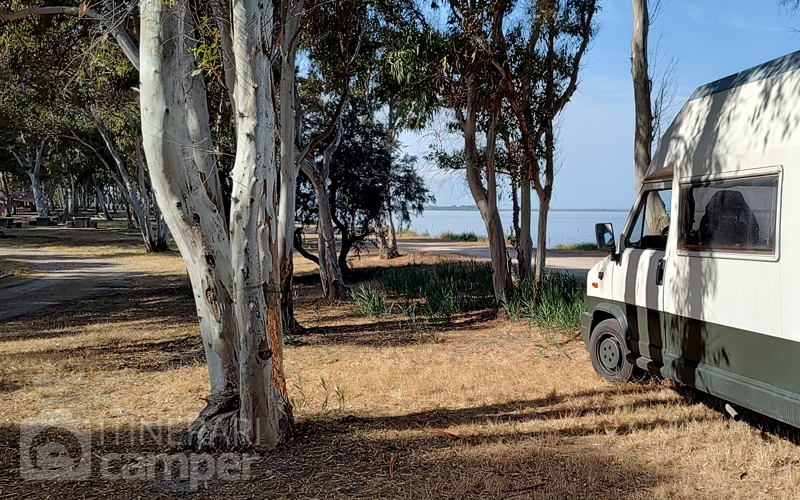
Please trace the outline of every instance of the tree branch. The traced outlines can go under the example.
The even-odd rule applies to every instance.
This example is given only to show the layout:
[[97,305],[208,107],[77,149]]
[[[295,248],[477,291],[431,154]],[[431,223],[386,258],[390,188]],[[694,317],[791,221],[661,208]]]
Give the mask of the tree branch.
[[325,140],[334,130],[338,121],[340,118],[345,104],[349,95],[349,82],[346,82],[340,100],[338,104],[333,118],[328,127],[315,137],[303,150],[298,156],[298,164],[302,165],[305,160],[321,142]]
[[138,71],[140,69],[139,62],[139,50],[137,46],[125,29],[120,25],[113,22],[105,16],[89,8],[85,8],[87,4],[82,3],[80,7],[56,6],[23,9],[18,11],[13,11],[0,9],[0,19],[11,22],[23,19],[30,16],[45,15],[77,15],[79,19],[83,17],[87,17],[102,22],[110,31],[113,36],[128,59]]
[[306,250],[303,246],[302,241],[302,228],[297,228],[294,233],[294,237],[293,244],[294,248],[300,255],[313,262],[319,265],[319,258]]
[[552,110],[553,116],[559,113],[569,101],[577,88],[578,76],[582,57],[586,51],[591,38],[592,23],[596,2],[595,0],[588,0],[587,11],[582,12],[583,17],[582,22],[582,39],[580,47],[573,61],[573,65],[569,83],[560,97],[556,102],[554,109]]

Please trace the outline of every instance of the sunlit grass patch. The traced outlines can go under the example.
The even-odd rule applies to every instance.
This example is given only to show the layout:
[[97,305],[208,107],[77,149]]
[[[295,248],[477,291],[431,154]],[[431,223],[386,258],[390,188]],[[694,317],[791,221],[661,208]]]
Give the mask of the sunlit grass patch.
[[494,296],[491,267],[488,263],[472,262],[443,262],[433,266],[415,265],[387,269],[381,278],[381,282],[387,291],[400,295],[407,302],[417,300],[421,301],[416,311],[420,312],[429,317],[435,317],[449,322],[455,314],[494,306]]
[[462,242],[473,242],[486,241],[486,237],[479,236],[474,232],[470,231],[466,231],[457,233],[450,231],[445,231],[439,234],[439,238],[447,241]]
[[590,251],[597,251],[598,249],[596,243],[573,243],[571,244],[558,244],[553,247],[553,249],[560,250]]
[[541,284],[538,300],[534,283],[529,280],[523,281],[514,291],[512,297],[504,297],[503,305],[509,317],[513,321],[525,319],[545,329],[551,329],[561,333],[574,333],[580,326],[580,315],[587,310],[587,295],[585,285],[581,279],[567,273],[553,271],[545,274]]

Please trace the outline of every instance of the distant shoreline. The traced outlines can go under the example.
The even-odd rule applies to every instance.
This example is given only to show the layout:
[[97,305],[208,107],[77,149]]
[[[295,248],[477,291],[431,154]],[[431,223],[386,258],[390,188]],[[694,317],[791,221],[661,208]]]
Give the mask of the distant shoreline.
[[[630,212],[630,209],[559,209],[551,208],[549,212],[577,212],[588,213],[602,212],[625,213]],[[478,211],[477,207],[473,205],[468,205],[466,206],[428,206],[424,207],[424,211]],[[508,208],[500,208],[499,211],[505,211],[509,212],[514,209]],[[538,209],[533,209],[532,212],[538,212]]]

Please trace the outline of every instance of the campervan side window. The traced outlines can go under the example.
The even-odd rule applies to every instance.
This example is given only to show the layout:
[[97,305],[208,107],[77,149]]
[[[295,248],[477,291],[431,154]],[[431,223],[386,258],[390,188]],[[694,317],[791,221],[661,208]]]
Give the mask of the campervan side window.
[[775,252],[776,229],[779,179],[777,175],[764,176],[731,180],[712,181],[681,186],[681,232],[679,242],[679,249],[693,251],[714,251],[771,254]]
[[664,250],[666,246],[668,229],[670,225],[671,197],[672,189],[650,190],[642,197],[633,226],[626,237],[626,246],[630,248]]

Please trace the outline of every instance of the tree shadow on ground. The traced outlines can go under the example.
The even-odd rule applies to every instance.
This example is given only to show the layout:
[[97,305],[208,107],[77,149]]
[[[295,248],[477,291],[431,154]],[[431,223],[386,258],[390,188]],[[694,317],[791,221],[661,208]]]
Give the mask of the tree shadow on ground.
[[[671,476],[637,456],[613,446],[597,446],[595,441],[605,439],[608,433],[624,434],[677,425],[675,420],[634,415],[621,426],[597,419],[588,425],[574,422],[571,415],[559,425],[520,428],[519,421],[508,420],[509,414],[524,409],[539,409],[530,418],[545,418],[559,424],[556,406],[566,397],[587,402],[607,391],[591,390],[580,393],[470,408],[442,409],[396,416],[327,418],[297,424],[294,440],[252,464],[252,478],[227,482],[215,477],[191,486],[189,481],[179,481],[174,469],[170,480],[165,480],[162,469],[153,470],[151,477],[109,480],[107,472],[118,473],[123,463],[136,463],[133,455],[106,461],[105,478],[101,469],[102,459],[112,453],[149,455],[183,453],[175,444],[181,440],[185,422],[171,428],[162,422],[130,426],[93,422],[92,443],[92,474],[88,480],[77,482],[42,482],[22,480],[19,473],[20,454],[19,425],[0,426],[0,489],[17,497],[49,495],[62,498],[250,498],[267,495],[271,498],[595,498],[643,498],[641,489],[674,480]],[[433,428],[486,423],[487,417],[494,417],[499,425],[460,439],[437,432]],[[67,456],[78,459],[81,452],[78,439],[62,433],[48,434],[35,442],[64,441]],[[611,405],[583,409],[599,416],[615,408]]]
[[[378,319],[368,323],[354,324],[324,325],[309,327],[301,334],[297,335],[293,343],[297,345],[305,345],[309,344],[320,345],[341,344],[357,346],[393,346],[432,341],[438,338],[439,333],[445,331],[449,333],[471,330],[497,317],[496,310],[488,309],[458,315],[455,321],[447,322],[435,319],[423,318],[416,325],[409,317],[397,316],[391,319]],[[365,319],[362,314],[351,313],[335,317],[340,321],[347,318]]]
[[[741,421],[759,432],[764,439],[779,439],[788,441],[795,445],[800,445],[800,429],[749,409],[737,406],[735,408]],[[685,385],[677,385],[673,388],[687,404],[702,404],[714,412],[733,420],[725,409],[726,401],[717,397]]]

